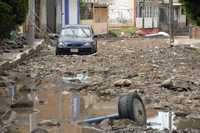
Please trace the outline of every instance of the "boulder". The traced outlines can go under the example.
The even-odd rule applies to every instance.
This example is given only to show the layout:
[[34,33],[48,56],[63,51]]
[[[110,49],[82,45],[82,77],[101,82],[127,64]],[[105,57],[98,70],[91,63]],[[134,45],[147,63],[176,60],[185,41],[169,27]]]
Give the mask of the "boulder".
[[13,104],[12,103],[11,108],[33,108],[34,104],[34,102],[30,95],[29,94],[24,96],[23,96]]
[[115,87],[129,87],[132,83],[130,80],[126,79],[122,79],[115,81],[114,84]]
[[59,127],[61,124],[59,122],[51,120],[42,120],[44,121],[40,121],[38,124],[38,126],[43,127]]
[[110,127],[111,129],[112,122],[108,119],[106,119],[101,122],[100,123],[98,126],[102,129],[106,129]]
[[161,87],[170,89],[174,88],[173,78],[170,78],[162,82]]

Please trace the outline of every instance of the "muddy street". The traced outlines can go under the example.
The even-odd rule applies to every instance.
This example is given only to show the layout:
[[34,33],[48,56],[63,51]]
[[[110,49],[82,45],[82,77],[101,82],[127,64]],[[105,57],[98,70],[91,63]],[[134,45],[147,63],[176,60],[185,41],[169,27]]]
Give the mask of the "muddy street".
[[[137,133],[144,132],[193,132],[199,132],[200,114],[200,105],[199,101],[200,97],[200,68],[200,50],[183,45],[177,46],[170,46],[165,39],[129,39],[125,38],[119,39],[109,39],[99,39],[98,44],[98,51],[96,54],[84,56],[73,55],[67,56],[55,56],[55,48],[52,46],[46,46],[39,55],[29,60],[23,62],[19,66],[1,74],[1,95],[6,93],[5,89],[10,87],[7,82],[16,84],[16,95],[14,97],[9,96],[7,101],[9,106],[10,103],[26,99],[25,101],[33,101],[33,109],[13,109],[16,117],[13,128],[20,133],[25,133],[30,132],[37,128],[46,130],[50,133],[98,133],[102,132],[113,133],[122,133],[133,132]],[[126,120],[121,120],[113,121],[105,120],[98,124],[88,125],[77,124],[78,121],[97,116],[109,115],[117,113],[117,102],[120,95],[137,92],[142,98],[146,107],[148,119],[147,120],[147,127],[139,127],[136,123]],[[8,110],[1,106],[1,114]]]

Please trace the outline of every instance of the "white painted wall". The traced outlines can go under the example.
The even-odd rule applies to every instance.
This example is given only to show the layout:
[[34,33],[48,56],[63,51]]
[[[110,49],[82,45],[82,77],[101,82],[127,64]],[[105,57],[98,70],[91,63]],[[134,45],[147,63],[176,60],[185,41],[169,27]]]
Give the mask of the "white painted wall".
[[122,21],[129,23],[133,22],[134,17],[133,12],[133,0],[113,0],[111,5],[109,7],[109,22],[112,23],[122,23]]
[[[153,18],[149,17],[145,17],[144,22],[144,28],[154,28],[152,27],[157,28],[158,26],[158,20],[159,22],[158,17]],[[136,27],[138,28],[142,28],[143,20],[142,18],[136,18]]]
[[78,24],[78,7],[77,3],[78,5],[78,0],[69,0],[69,7],[65,7],[65,0],[62,0],[62,7],[61,5],[62,9],[62,13],[61,11],[62,17],[62,27],[65,27],[66,23],[65,25],[65,14],[66,16],[65,12],[65,8],[69,8],[69,24]]
[[62,8],[61,17],[62,17],[61,21],[62,23],[61,24],[63,28],[65,24],[65,13],[64,9],[65,5],[64,7],[65,3],[65,0],[62,0],[61,6]]
[[69,0],[69,24],[78,24],[78,9],[77,6],[78,8],[77,4],[78,4],[77,0]]

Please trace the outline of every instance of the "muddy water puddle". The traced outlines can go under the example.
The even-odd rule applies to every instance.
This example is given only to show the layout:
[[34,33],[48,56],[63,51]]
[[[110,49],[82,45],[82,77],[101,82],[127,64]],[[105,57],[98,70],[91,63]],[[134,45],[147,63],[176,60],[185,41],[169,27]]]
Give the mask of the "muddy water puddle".
[[149,110],[147,111],[148,117],[148,121],[147,119],[148,127],[155,129],[162,130],[167,129],[171,130],[176,129],[200,129],[200,119],[189,118],[181,116],[175,116],[177,115],[173,112],[167,112],[155,110]]
[[[92,117],[99,116],[116,113],[117,111],[117,99],[114,99],[108,102],[102,101],[98,97],[94,95],[74,93],[70,93],[63,88],[59,88],[51,81],[44,81],[42,85],[43,89],[40,90],[32,94],[35,100],[34,110],[38,110],[33,112],[28,111],[27,113],[23,111],[17,111],[17,119],[16,123],[21,133],[28,133],[38,128],[42,128],[46,129],[50,133],[69,133],[67,132],[74,133],[99,133],[100,130],[84,127],[86,126],[79,126],[77,123],[81,121]],[[70,80],[72,79],[67,79]]]
[[[52,80],[44,80],[41,85],[41,89],[33,93],[32,95],[34,98],[35,105],[33,111],[33,112],[28,111],[24,112],[17,111],[17,119],[16,123],[21,133],[29,133],[35,129],[40,128],[47,130],[50,133],[98,133],[103,132],[99,129],[89,128],[87,127],[91,125],[78,125],[77,123],[86,119],[87,119],[99,116],[110,115],[118,113],[117,104],[118,106],[118,98],[112,99],[108,101],[103,100],[99,98],[95,95],[80,93],[71,93],[66,90],[62,85],[59,85]],[[174,113],[169,112],[165,112],[154,110],[147,110],[147,115],[148,117],[147,122],[149,127],[160,130],[167,129],[173,129],[192,128],[196,129],[200,128],[200,120],[177,118]],[[87,81],[89,77],[82,75],[78,75],[73,77],[66,77],[62,80],[67,84],[74,81],[79,80],[83,82]]]

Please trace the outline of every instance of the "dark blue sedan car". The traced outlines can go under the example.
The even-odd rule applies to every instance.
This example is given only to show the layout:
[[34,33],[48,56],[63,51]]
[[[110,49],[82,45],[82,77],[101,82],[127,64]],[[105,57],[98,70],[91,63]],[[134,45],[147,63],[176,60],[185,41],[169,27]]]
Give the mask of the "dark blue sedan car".
[[58,38],[58,43],[56,49],[56,55],[63,55],[80,54],[92,54],[97,52],[97,42],[96,37],[97,37],[94,33],[92,27],[88,25],[69,25],[67,26],[61,30],[61,32]]

